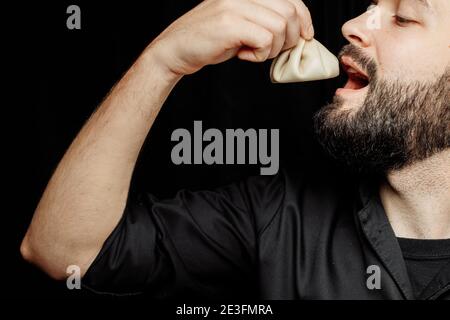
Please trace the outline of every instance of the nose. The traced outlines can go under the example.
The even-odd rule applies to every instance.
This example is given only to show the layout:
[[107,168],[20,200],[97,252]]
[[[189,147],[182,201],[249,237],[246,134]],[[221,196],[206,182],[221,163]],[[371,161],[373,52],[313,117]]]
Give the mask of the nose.
[[371,36],[370,31],[367,26],[367,20],[368,18],[366,13],[346,22],[342,27],[342,32],[345,38],[352,44],[359,47],[365,48],[371,46]]

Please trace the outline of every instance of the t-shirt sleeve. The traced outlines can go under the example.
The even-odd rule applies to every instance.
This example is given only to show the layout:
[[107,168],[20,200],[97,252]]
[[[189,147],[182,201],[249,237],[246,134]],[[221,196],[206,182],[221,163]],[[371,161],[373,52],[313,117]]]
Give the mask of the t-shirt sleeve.
[[193,192],[185,190],[178,192],[174,198],[169,200],[159,200],[148,193],[130,194],[121,220],[105,242],[101,250],[82,279],[82,287],[98,293],[121,294],[133,294],[144,293],[156,298],[195,297],[219,298],[251,295],[256,285],[258,250],[258,237],[278,212],[284,197],[284,182],[283,173],[273,176],[252,177],[244,181],[210,191],[201,191]]

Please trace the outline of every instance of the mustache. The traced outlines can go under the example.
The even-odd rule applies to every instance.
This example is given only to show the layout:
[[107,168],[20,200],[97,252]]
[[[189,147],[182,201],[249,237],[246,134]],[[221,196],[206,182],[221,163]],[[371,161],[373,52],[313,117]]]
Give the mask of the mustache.
[[352,44],[347,44],[340,50],[338,57],[340,61],[343,56],[347,56],[353,59],[353,61],[361,67],[367,74],[370,79],[375,79],[377,75],[377,65],[374,59],[366,55],[362,50],[362,49]]

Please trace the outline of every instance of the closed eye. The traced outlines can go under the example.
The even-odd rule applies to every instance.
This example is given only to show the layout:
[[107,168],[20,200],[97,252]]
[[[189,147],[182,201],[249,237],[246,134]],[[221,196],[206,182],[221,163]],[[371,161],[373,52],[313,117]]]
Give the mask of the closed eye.
[[396,24],[403,27],[403,26],[407,26],[409,24],[415,23],[415,21],[402,17],[398,15],[395,15],[393,16]]

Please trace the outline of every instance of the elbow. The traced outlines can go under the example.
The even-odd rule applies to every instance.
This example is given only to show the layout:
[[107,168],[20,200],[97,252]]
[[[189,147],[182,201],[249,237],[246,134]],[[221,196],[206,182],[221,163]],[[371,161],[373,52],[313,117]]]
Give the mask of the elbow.
[[20,247],[20,253],[23,259],[27,262],[31,264],[35,265],[48,275],[52,279],[59,281],[65,280],[67,277],[65,270],[61,265],[55,261],[43,252],[36,250],[36,248],[30,240],[28,234],[27,234],[22,241]]
[[28,238],[29,237],[25,236],[21,243],[20,248],[20,253],[23,259],[28,262],[31,263],[33,263],[33,259],[32,257],[31,250]]

